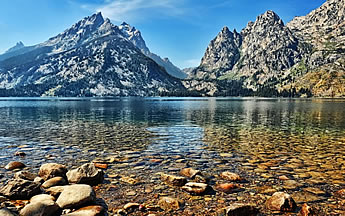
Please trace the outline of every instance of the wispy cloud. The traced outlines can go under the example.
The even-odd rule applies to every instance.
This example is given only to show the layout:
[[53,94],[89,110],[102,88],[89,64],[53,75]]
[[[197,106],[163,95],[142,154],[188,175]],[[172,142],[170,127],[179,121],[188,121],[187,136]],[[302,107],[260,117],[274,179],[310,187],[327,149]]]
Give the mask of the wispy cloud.
[[84,5],[81,7],[85,8],[94,9],[96,6],[96,11],[100,11],[106,17],[110,18],[111,20],[119,22],[124,20],[129,22],[142,21],[148,18],[155,17],[162,17],[160,18],[175,16],[179,16],[185,13],[183,6],[184,0],[104,0],[104,3],[100,5]]

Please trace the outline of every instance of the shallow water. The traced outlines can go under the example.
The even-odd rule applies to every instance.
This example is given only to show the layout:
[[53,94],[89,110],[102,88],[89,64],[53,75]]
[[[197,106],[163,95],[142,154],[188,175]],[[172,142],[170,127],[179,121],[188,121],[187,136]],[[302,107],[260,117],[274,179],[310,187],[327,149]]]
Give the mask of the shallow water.
[[[134,167],[134,173],[141,171],[143,175],[160,171],[177,172],[182,166],[191,166],[213,175],[225,170],[239,172],[259,182],[281,186],[277,190],[287,190],[295,194],[296,200],[305,201],[305,194],[317,201],[331,197],[331,193],[345,186],[345,100],[317,99],[278,99],[244,98],[117,98],[113,99],[89,98],[0,98],[0,165],[5,166],[9,161],[19,160],[36,169],[43,163],[50,161],[60,162],[72,167],[89,160],[111,157],[126,158],[126,163],[117,164],[110,168],[110,172],[134,174],[130,171]],[[282,174],[295,181],[287,183],[277,180]],[[153,158],[159,158],[167,162],[157,165],[149,161]],[[13,157],[16,151],[26,152],[27,156],[23,158]],[[325,192],[316,194],[315,187]],[[11,176],[10,172],[2,171],[5,176]],[[180,160],[182,164],[176,166],[176,160]],[[261,190],[256,188],[257,193]]]

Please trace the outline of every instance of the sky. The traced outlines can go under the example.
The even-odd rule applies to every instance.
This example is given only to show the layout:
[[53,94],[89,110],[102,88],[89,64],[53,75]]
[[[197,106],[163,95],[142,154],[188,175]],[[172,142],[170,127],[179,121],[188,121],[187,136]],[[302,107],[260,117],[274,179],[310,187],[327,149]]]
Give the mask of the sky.
[[140,30],[145,41],[151,51],[163,57],[167,57],[176,65],[181,68],[198,66],[203,55],[209,43],[218,33],[225,26],[239,31],[245,27],[249,21],[255,21],[256,17],[268,10],[274,10],[282,19],[286,23],[296,16],[302,16],[322,5],[326,0],[288,0],[284,1],[278,0],[1,0],[0,5],[0,54],[15,45],[18,41],[22,41],[25,45],[34,45],[42,42],[62,32],[84,17],[89,16],[96,12],[101,12],[105,18],[110,18],[113,23],[117,25],[124,21]]

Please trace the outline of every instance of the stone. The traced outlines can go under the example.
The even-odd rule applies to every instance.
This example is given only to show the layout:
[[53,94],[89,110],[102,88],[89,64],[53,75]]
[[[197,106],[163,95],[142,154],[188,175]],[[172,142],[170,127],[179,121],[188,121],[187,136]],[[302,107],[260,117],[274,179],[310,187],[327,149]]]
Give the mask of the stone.
[[304,188],[303,191],[309,192],[316,195],[320,195],[321,196],[326,195],[326,192],[321,190],[322,189],[310,187],[306,187],[308,188]]
[[201,175],[201,172],[198,170],[196,170],[192,168],[185,168],[180,171],[180,175],[193,179],[196,175]]
[[46,181],[47,180],[51,178],[59,176],[62,177],[66,177],[66,174],[67,170],[66,166],[60,164],[54,163],[46,163],[48,164],[43,164],[40,168],[38,175]]
[[26,205],[20,212],[20,216],[37,216],[54,215],[60,207],[55,203],[55,198],[49,195],[43,194],[32,197],[30,200],[30,204]]
[[227,172],[222,172],[220,175],[220,177],[226,180],[232,181],[234,182],[238,182],[243,181],[243,178],[242,178],[237,174],[231,172],[225,171]]
[[66,175],[67,175],[68,182],[74,184],[87,184],[93,186],[102,183],[104,179],[104,174],[102,170],[96,168],[94,164],[92,163],[88,163],[83,165],[78,168],[68,171]]
[[345,199],[345,189],[342,189],[340,190],[336,192],[335,191],[335,196],[340,198]]
[[49,179],[42,184],[41,187],[45,189],[55,186],[60,186],[65,185],[67,184],[66,180],[62,177],[55,177],[50,179]]
[[102,163],[94,163],[95,167],[101,169],[107,169],[108,168],[108,164]]
[[18,171],[20,172],[16,172],[14,175],[14,178],[19,179],[17,178],[31,181],[35,181],[34,180],[37,176],[38,175],[25,171]]
[[93,206],[88,206],[81,208],[76,211],[72,212],[73,213],[64,214],[64,216],[100,216],[104,215],[105,211],[105,210],[102,206],[98,205],[91,205]]
[[82,184],[77,184],[75,185],[63,186],[64,188],[57,200],[56,202],[60,208],[64,209],[67,208],[75,208],[87,203],[92,202],[96,199],[95,194],[91,186],[90,185]]
[[196,195],[200,195],[204,193],[205,193],[206,190],[208,186],[207,184],[203,183],[190,182],[186,184],[182,187],[182,191],[183,190],[191,194]]
[[304,203],[315,202],[319,202],[323,200],[327,200],[327,198],[322,196],[315,195],[311,193],[303,191],[301,192],[296,192],[292,194],[293,199],[298,203]]
[[19,199],[21,200],[28,199],[35,195],[40,193],[40,184],[28,180],[20,179],[13,179],[8,181],[6,185],[0,188],[0,194],[1,194],[12,199]]
[[219,215],[232,216],[255,216],[259,214],[259,211],[255,206],[246,204],[239,203],[235,203],[222,210],[222,213]]
[[55,197],[58,197],[62,192],[65,188],[64,186],[56,186],[48,188],[45,192]]
[[196,175],[193,179],[194,182],[202,183],[206,183],[210,180],[208,179],[207,179],[204,177],[200,175]]
[[139,203],[128,203],[122,208],[128,213],[130,213],[136,210],[137,209],[139,209],[140,205]]
[[9,170],[20,169],[26,167],[24,166],[26,165],[21,162],[15,161],[11,161],[13,162],[9,162],[5,167],[5,169]]
[[0,208],[0,215],[3,216],[15,216],[15,214],[11,212],[11,211],[6,208]]
[[25,152],[17,151],[17,153],[16,151],[14,155],[17,156],[23,157],[27,155],[26,154]]
[[283,189],[284,188],[290,190],[295,190],[302,186],[303,186],[303,184],[296,182],[298,181],[292,180],[288,180],[284,181]]
[[120,178],[120,181],[133,185],[137,184],[138,182],[139,181],[135,179],[130,177],[124,176]]
[[237,185],[230,183],[226,183],[222,184],[217,184],[215,187],[216,190],[219,191],[226,193],[233,193],[235,189],[239,188],[238,185]]
[[283,192],[275,192],[266,202],[266,208],[270,210],[273,210],[286,212],[290,212],[295,210],[297,206],[295,202],[292,197],[288,194]]
[[165,174],[161,174],[161,180],[165,182],[166,184],[174,186],[182,186],[186,184],[187,183],[187,179],[184,177],[177,176]]
[[37,183],[42,184],[45,182],[43,178],[39,177],[36,177],[36,179],[35,177],[33,181]]
[[290,180],[287,176],[283,175],[281,176],[279,176],[279,180],[284,180],[282,181]]
[[159,204],[160,208],[167,211],[168,210],[178,210],[180,208],[180,204],[178,200],[174,198],[168,197],[162,197],[158,202],[158,206]]
[[299,216],[315,216],[317,215],[315,211],[306,203],[305,202],[302,206],[302,207],[298,215]]

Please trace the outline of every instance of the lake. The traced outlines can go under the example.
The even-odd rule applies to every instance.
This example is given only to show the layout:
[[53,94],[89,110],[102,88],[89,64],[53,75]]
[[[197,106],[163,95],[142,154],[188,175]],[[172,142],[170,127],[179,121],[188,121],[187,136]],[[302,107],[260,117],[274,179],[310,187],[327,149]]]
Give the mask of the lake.
[[[42,164],[48,162],[58,162],[73,167],[92,160],[104,161],[113,158],[111,165],[107,172],[111,176],[132,176],[144,182],[144,189],[151,188],[158,191],[167,189],[156,187],[158,179],[154,173],[161,172],[176,174],[182,167],[193,167],[211,175],[214,183],[218,182],[217,175],[221,172],[227,170],[241,174],[249,180],[244,191],[228,195],[219,195],[224,202],[212,201],[208,206],[218,208],[234,199],[254,202],[268,195],[273,191],[287,191],[292,194],[297,203],[317,203],[324,212],[336,213],[342,211],[332,193],[345,187],[345,99],[278,99],[256,98],[0,98],[0,165],[5,166],[9,161],[20,160],[35,171]],[[118,206],[134,199],[124,195],[132,188],[122,184],[118,177],[106,177],[109,182],[102,192],[106,200]],[[110,194],[109,184],[116,184],[120,199],[116,200],[116,196]],[[13,173],[1,171],[3,177],[0,182],[4,182]],[[26,152],[27,156],[20,158],[13,156],[18,151]],[[175,190],[176,196],[186,196]],[[260,206],[265,201],[257,201]],[[146,199],[139,196],[135,199]],[[282,176],[288,180],[282,181]]]

